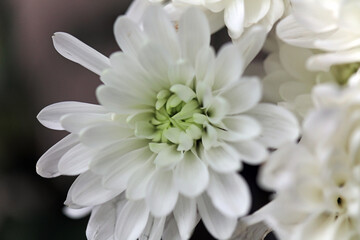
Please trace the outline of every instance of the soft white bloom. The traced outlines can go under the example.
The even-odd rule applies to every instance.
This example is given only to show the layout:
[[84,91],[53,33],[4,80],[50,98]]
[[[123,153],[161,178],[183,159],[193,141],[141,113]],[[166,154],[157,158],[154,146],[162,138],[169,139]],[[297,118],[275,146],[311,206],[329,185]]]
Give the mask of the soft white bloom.
[[263,80],[264,92],[263,101],[277,103],[292,111],[301,119],[314,107],[311,93],[315,85],[316,86],[325,83],[333,83],[342,86],[347,86],[354,81],[350,79],[356,77],[360,74],[357,72],[358,64],[340,65],[331,67],[330,72],[316,71],[311,71],[306,68],[306,60],[316,55],[315,51],[308,49],[296,47],[280,42],[278,42],[278,48],[267,57],[264,62],[264,67],[266,74]]
[[307,116],[304,121],[302,138],[299,144],[288,144],[281,147],[273,154],[261,170],[260,181],[265,188],[276,192],[274,200],[246,220],[251,222],[264,220],[273,228],[280,239],[300,240],[305,239],[333,240],[342,239],[349,240],[360,238],[360,231],[358,227],[360,223],[360,131],[359,123],[360,119],[360,89],[358,84],[342,88],[334,84],[322,84],[314,88],[313,93],[314,102],[316,109]]
[[291,14],[281,21],[277,27],[277,32],[280,38],[286,42],[293,45],[308,48],[320,49],[322,52],[310,58],[307,63],[307,67],[312,70],[328,71],[332,65],[338,65],[352,63],[356,63],[360,61],[360,5],[359,1],[355,0],[291,0],[292,9]]
[[[119,17],[114,25],[115,38],[122,51],[111,54],[110,60],[66,33],[57,33],[53,36],[56,50],[65,57],[80,64],[99,75],[103,83],[95,92],[101,105],[96,105],[77,102],[62,102],[45,107],[37,117],[43,125],[52,129],[67,131],[71,133],[47,151],[37,163],[37,172],[43,177],[55,177],[61,175],[80,175],[71,186],[65,204],[72,208],[93,207],[105,208],[112,201],[120,205],[119,195],[125,192],[127,204],[117,217],[115,228],[115,239],[137,239],[147,226],[148,219],[164,219],[173,214],[172,224],[176,224],[181,238],[188,239],[198,221],[197,212],[212,236],[222,239],[230,237],[237,223],[237,218],[248,213],[251,201],[250,192],[244,179],[236,173],[242,168],[242,161],[252,164],[259,164],[268,156],[267,147],[275,148],[287,141],[294,141],[299,133],[296,118],[284,109],[273,105],[259,103],[262,94],[260,80],[254,77],[241,78],[245,65],[257,54],[250,47],[257,42],[263,42],[263,33],[256,41],[240,47],[230,44],[223,46],[217,55],[210,46],[210,30],[205,16],[196,9],[187,10],[180,19],[177,31],[160,7],[153,6],[144,11],[141,27],[126,16]],[[243,59],[242,54],[248,58]]]
[[[173,19],[178,19],[179,13],[190,6],[197,6],[205,12],[210,20],[210,27],[215,31],[225,24],[229,31],[230,38],[238,39],[245,30],[255,25],[261,25],[266,31],[270,31],[275,22],[283,15],[285,7],[287,4],[287,0],[218,0],[214,1],[212,0],[174,0],[170,1],[164,0],[147,0],[151,2],[161,2],[165,3],[165,8]],[[139,2],[144,0],[136,0]]]

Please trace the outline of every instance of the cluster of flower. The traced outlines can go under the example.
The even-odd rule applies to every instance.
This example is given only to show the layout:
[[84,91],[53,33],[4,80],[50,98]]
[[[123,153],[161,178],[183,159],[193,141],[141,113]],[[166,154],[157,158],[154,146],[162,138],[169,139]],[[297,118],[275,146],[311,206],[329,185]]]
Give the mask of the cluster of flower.
[[[48,128],[67,131],[71,133],[47,151],[37,163],[37,173],[44,177],[56,177],[60,175],[79,175],[69,190],[65,204],[70,208],[88,210],[91,214],[86,233],[88,240],[189,239],[200,219],[212,235],[219,239],[230,239],[241,216],[249,224],[264,220],[280,239],[360,239],[360,139],[359,113],[360,75],[357,71],[360,65],[360,3],[356,0],[148,0],[135,0],[126,15],[118,17],[114,26],[115,38],[121,50],[108,58],[66,33],[55,33],[53,39],[56,50],[62,55],[99,75],[103,84],[95,92],[100,105],[72,102],[57,103],[44,108],[38,115],[39,121]],[[261,168],[259,180],[261,186],[275,192],[273,200],[251,216],[247,216],[251,203],[251,196],[247,183],[238,173],[242,168],[242,162],[257,165],[266,162]],[[263,65],[265,72],[265,78],[242,76],[244,71],[262,48],[266,40],[269,54]],[[216,53],[210,45],[210,34],[223,27],[227,27],[233,43],[227,43]]]

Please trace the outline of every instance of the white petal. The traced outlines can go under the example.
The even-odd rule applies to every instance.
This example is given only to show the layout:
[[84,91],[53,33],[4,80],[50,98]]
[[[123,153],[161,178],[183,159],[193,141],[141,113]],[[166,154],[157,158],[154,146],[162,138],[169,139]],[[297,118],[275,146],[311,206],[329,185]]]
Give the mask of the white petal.
[[89,220],[86,230],[86,235],[88,240],[101,240],[103,239],[108,240],[114,234],[116,219],[116,210],[115,205],[113,202],[110,202],[97,206],[92,210],[90,219]]
[[224,44],[219,51],[215,61],[215,73],[216,73],[214,85],[214,89],[220,89],[225,88],[234,83],[240,78],[243,72],[244,68],[244,61],[240,54],[240,52],[236,45],[232,44]]
[[247,67],[251,61],[255,58],[262,48],[265,42],[267,35],[267,34],[266,30],[262,27],[256,25],[245,31],[245,32],[239,39],[233,40],[235,45],[239,48],[239,50],[242,54],[244,61],[244,67]]
[[173,213],[179,230],[180,234],[183,239],[190,239],[192,233],[197,223],[197,213],[196,200],[194,199],[189,199],[184,197],[180,195],[174,210]]
[[173,65],[169,66],[168,73],[169,81],[170,81],[172,85],[177,84],[190,85],[194,78],[194,71],[193,67],[190,63],[189,61],[185,61],[181,60],[182,61],[178,61]]
[[229,35],[233,38],[237,38],[242,34],[244,26],[245,11],[244,0],[233,0],[229,2],[228,3],[228,4],[224,11],[224,18],[225,24],[229,30]]
[[175,183],[180,193],[188,197],[196,197],[204,191],[208,184],[209,179],[209,175],[207,167],[196,155],[189,151],[185,153],[184,157],[177,165],[174,171],[174,177]]
[[135,172],[133,174],[129,179],[127,185],[126,193],[126,197],[131,200],[138,200],[144,198],[145,198],[146,192],[149,182],[155,171],[155,166],[151,158],[147,163],[143,165]]
[[217,210],[213,205],[210,198],[205,194],[197,198],[197,203],[199,212],[203,222],[209,232],[215,237],[219,239],[226,239],[230,238],[235,229],[237,222],[237,218],[231,218],[227,217]]
[[140,149],[135,150],[124,155],[116,161],[103,177],[102,181],[103,185],[110,189],[126,190],[127,184],[130,177],[144,164],[151,158],[153,158],[153,154],[148,147],[145,147]]
[[168,222],[166,225],[162,238],[164,240],[183,240],[181,236],[180,235],[175,219],[172,217]]
[[150,6],[152,3],[150,1],[146,0],[133,0],[126,12],[126,16],[130,18],[130,19],[138,24],[140,24],[144,13],[148,6]]
[[117,43],[125,54],[131,55],[135,57],[137,56],[137,54],[143,45],[147,42],[147,38],[145,34],[141,31],[138,25],[126,16],[119,16],[115,22],[114,27],[114,33]]
[[248,27],[259,22],[268,12],[270,8],[271,2],[271,0],[244,0],[245,4],[245,21],[244,23],[245,27]]
[[230,105],[229,110],[229,114],[241,113],[250,109],[254,107],[260,101],[262,93],[262,89],[260,81],[257,77],[244,77],[221,94],[227,100]]
[[232,143],[232,145],[241,156],[241,159],[245,162],[252,165],[257,165],[261,163],[266,159],[268,155],[268,151],[267,150],[263,145],[256,141],[244,141],[240,142],[236,142]]
[[96,173],[103,175],[105,175],[113,169],[113,168],[123,156],[135,150],[143,148],[148,146],[148,141],[134,138],[130,139],[125,139],[117,142],[103,149],[95,155],[90,165],[91,170]]
[[163,9],[159,6],[154,6],[152,7],[148,7],[144,14],[143,20],[143,24],[144,30],[149,37],[151,41],[159,43],[174,60],[178,59],[180,55],[180,47],[178,42],[178,38],[176,33],[175,28],[166,15]]
[[236,116],[230,116],[222,120],[223,124],[224,123],[226,131],[219,130],[219,136],[223,139],[227,141],[239,141],[250,140],[255,138],[259,136],[262,132],[262,127],[260,123],[254,117],[250,117],[245,115],[240,115]]
[[89,127],[80,132],[80,138],[82,143],[92,148],[100,149],[108,146],[115,142],[134,135],[134,130],[128,127],[124,127],[119,124],[109,122],[105,124],[100,124]]
[[187,103],[188,102],[194,98],[196,97],[196,95],[194,91],[191,88],[184,85],[178,84],[174,84],[176,85],[172,85],[172,88],[171,86],[170,91],[174,92],[181,100]]
[[134,240],[138,238],[141,234],[145,227],[149,216],[149,212],[144,201],[128,201],[123,208],[118,216],[115,228],[115,234],[118,239],[130,240]]
[[101,106],[92,104],[77,102],[59,102],[61,103],[56,103],[48,106],[41,110],[37,117],[41,124],[48,128],[56,130],[63,130],[65,129],[61,126],[60,119],[63,116],[70,113],[104,113],[108,112]]
[[232,172],[237,171],[241,169],[241,163],[239,158],[239,154],[232,148],[231,147],[224,144],[224,145],[216,147],[212,147],[211,149],[207,150],[204,151],[204,159],[210,166],[214,171],[227,173],[228,172]]
[[299,127],[298,122],[295,116],[291,113],[285,109],[278,106],[273,105],[269,104],[260,104],[246,113],[251,116],[252,116],[259,121],[262,127],[262,133],[259,139],[265,146],[277,148],[284,143],[288,141],[294,141],[298,138],[299,134]]
[[183,157],[183,153],[177,150],[175,145],[172,145],[165,148],[158,153],[154,161],[157,166],[160,167],[167,167],[172,166],[180,161]]
[[211,199],[215,207],[225,215],[229,217],[239,217],[243,216],[248,213],[250,209],[251,201],[251,194],[248,185],[242,177],[236,173],[220,174],[211,171],[210,178],[210,183],[207,192]]
[[77,175],[82,173],[88,170],[89,169],[89,165],[92,158],[95,154],[95,152],[87,147],[80,143],[81,144],[78,144],[72,148],[62,156],[59,162],[58,167],[60,173],[64,175]]
[[164,230],[166,219],[166,217],[157,218],[149,217],[147,224],[139,239],[140,240],[161,240],[162,235]]
[[138,113],[142,111],[147,111],[154,106],[152,99],[147,102],[133,96],[132,93],[121,91],[117,89],[110,87],[102,85],[96,89],[96,94],[99,101],[104,107],[110,111],[116,112],[121,114]]
[[56,32],[53,37],[53,41],[55,49],[64,57],[79,64],[93,72],[100,75],[103,70],[110,67],[110,63],[108,58],[103,55],[69,34],[60,32]]
[[179,40],[181,45],[183,57],[187,59],[194,65],[198,51],[204,46],[208,46],[210,42],[210,32],[209,25],[205,16],[199,9],[191,8],[185,12],[182,16],[179,23]]
[[72,148],[79,143],[79,139],[77,135],[73,134],[69,134],[53,146],[46,152],[41,156],[36,165],[36,170],[39,175],[43,177],[50,178],[59,176],[60,174],[58,167],[58,164],[62,156]]
[[159,170],[161,171],[157,171],[150,181],[146,194],[146,201],[152,214],[156,217],[160,217],[165,216],[171,212],[174,208],[178,198],[178,192],[173,182],[173,175],[171,171],[163,171]]
[[65,206],[62,210],[63,214],[72,219],[79,219],[83,218],[91,214],[93,208],[92,207],[88,207],[77,209],[70,208]]
[[72,114],[67,114],[63,116],[60,120],[61,124],[64,128],[66,130],[73,133],[79,133],[84,129],[92,125],[95,125],[100,124],[104,122],[108,122],[112,119],[110,118],[110,114],[85,113],[84,113],[70,113]]
[[[213,85],[215,73],[215,67],[214,69],[215,59],[215,54],[214,49],[208,46],[204,46],[198,53],[196,57],[195,67],[196,71],[196,79],[197,81],[206,83],[207,85],[211,87]],[[196,91],[198,95],[198,90],[196,90]],[[202,98],[198,100],[202,101]]]
[[75,208],[79,206],[93,206],[101,204],[117,196],[120,192],[118,191],[108,190],[104,188],[101,182],[101,178],[97,175],[89,171],[80,175],[75,181],[70,188],[68,192],[67,198],[64,204]]

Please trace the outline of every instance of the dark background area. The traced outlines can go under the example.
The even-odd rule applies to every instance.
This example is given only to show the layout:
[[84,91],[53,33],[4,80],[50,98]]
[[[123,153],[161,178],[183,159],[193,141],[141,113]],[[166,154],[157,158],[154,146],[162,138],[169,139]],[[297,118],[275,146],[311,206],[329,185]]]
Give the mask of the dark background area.
[[[37,175],[35,169],[36,161],[50,147],[63,137],[66,133],[47,129],[39,124],[36,119],[36,115],[43,107],[56,102],[71,100],[96,103],[95,90],[100,83],[96,75],[76,64],[69,61],[58,54],[53,47],[51,37],[54,32],[61,31],[70,33],[107,56],[113,52],[119,50],[114,39],[112,30],[114,22],[117,16],[124,13],[131,1],[127,0],[111,0],[97,1],[75,0],[0,0],[0,101],[1,105],[0,122],[0,240],[41,240],[86,239],[85,233],[88,217],[76,220],[70,219],[63,215],[62,210],[67,191],[74,178],[64,176],[53,179],[44,179]],[[268,202],[268,194],[262,191],[255,186],[251,186],[254,200],[253,211]],[[191,239],[213,239],[200,223]],[[242,173],[249,182],[255,183],[257,168],[246,166]],[[229,40],[225,29],[213,37],[213,43],[217,48],[224,42]]]

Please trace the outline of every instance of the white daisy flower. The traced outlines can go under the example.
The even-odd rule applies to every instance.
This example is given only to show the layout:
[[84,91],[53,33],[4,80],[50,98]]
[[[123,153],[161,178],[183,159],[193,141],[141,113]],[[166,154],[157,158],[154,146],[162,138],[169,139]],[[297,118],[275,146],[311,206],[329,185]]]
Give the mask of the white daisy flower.
[[306,61],[315,55],[317,51],[292,46],[278,41],[278,49],[270,54],[264,61],[264,67],[266,74],[263,80],[264,92],[263,101],[276,103],[292,111],[302,120],[310,110],[314,108],[314,105],[311,94],[314,87],[321,84],[328,83],[332,83],[336,85],[346,87],[353,81],[352,79],[359,75],[357,67],[357,64],[343,65],[336,65],[331,67],[329,72],[317,71],[311,71],[306,68]]
[[294,141],[298,136],[299,132],[296,118],[286,110],[270,104],[260,104],[261,86],[259,79],[255,77],[241,78],[244,65],[251,60],[242,58],[241,52],[252,59],[256,54],[253,50],[229,44],[222,47],[216,57],[213,49],[209,46],[210,32],[206,18],[200,11],[193,9],[186,11],[180,20],[177,31],[159,6],[148,7],[143,16],[142,28],[126,16],[119,17],[114,25],[115,38],[123,52],[112,53],[110,60],[66,33],[54,34],[54,45],[60,54],[98,74],[103,83],[96,92],[100,105],[72,102],[56,103],[45,108],[38,114],[38,119],[44,126],[58,130],[67,130],[70,134],[46,152],[37,163],[37,172],[43,177],[55,177],[61,175],[80,175],[71,186],[65,204],[72,208],[102,206],[124,192],[129,204],[135,208],[139,215],[135,233],[127,227],[118,227],[118,221],[126,221],[127,215],[119,214],[116,226],[117,239],[131,232],[131,239],[138,238],[146,226],[145,214],[163,219],[173,213],[181,238],[188,239],[197,222],[197,212],[212,235],[221,239],[229,238],[236,226],[237,218],[246,214],[250,208],[251,198],[246,181],[237,174],[243,161],[252,164],[262,163],[267,155],[267,147],[275,148],[287,141]]
[[349,118],[346,114],[346,108],[323,108],[310,114],[304,122],[303,137],[299,145],[292,144],[286,145],[278,149],[267,162],[262,170],[260,179],[263,186],[276,192],[275,199],[251,217],[251,221],[264,220],[273,228],[280,239],[300,240],[305,239],[333,240],[342,239],[349,240],[360,238],[359,226],[360,222],[360,166],[359,162],[360,130],[358,126],[359,118]]
[[307,66],[310,70],[322,71],[328,71],[332,65],[352,64],[356,62],[359,69],[360,53],[360,21],[359,14],[360,6],[358,1],[354,0],[349,0],[345,1],[341,0],[291,0],[292,9],[291,14],[281,21],[277,27],[277,34],[281,39],[290,44],[301,47],[319,49],[324,51],[308,59]]
[[[220,29],[225,24],[229,31],[230,38],[238,39],[245,30],[255,25],[260,25],[268,31],[270,31],[275,22],[283,15],[285,7],[287,4],[287,0],[216,0],[218,1],[208,0],[203,1],[195,0],[174,0],[170,1],[164,0],[145,0],[152,2],[161,2],[165,4],[165,9],[174,20],[179,19],[180,13],[190,6],[196,6],[203,10],[207,15],[210,21],[210,26],[213,31]],[[138,2],[144,2],[144,0],[134,0]]]

